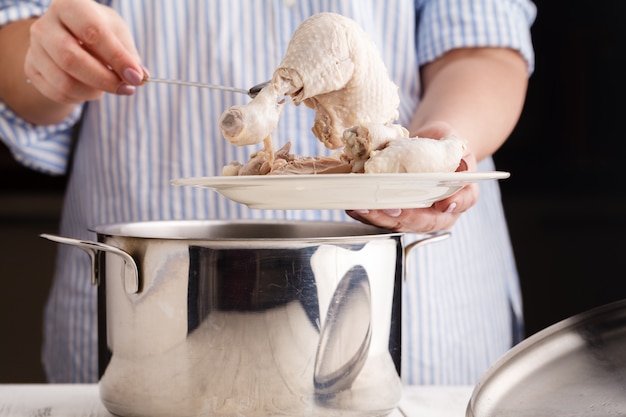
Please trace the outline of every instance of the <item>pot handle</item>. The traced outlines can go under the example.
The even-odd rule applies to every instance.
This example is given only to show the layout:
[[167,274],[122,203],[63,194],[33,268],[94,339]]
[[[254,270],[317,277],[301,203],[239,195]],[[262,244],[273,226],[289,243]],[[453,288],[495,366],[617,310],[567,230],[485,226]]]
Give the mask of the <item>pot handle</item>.
[[40,234],[40,237],[59,243],[71,245],[79,248],[83,250],[90,256],[92,269],[92,274],[91,281],[92,285],[99,285],[100,281],[99,266],[99,255],[103,252],[109,252],[117,255],[123,258],[124,262],[124,266],[122,269],[122,276],[127,294],[136,294],[139,290],[139,274],[137,265],[131,255],[119,248],[102,243],[82,240],[64,237],[48,234]]
[[[438,242],[446,239],[451,236],[451,232],[447,231],[442,231],[436,233],[430,234],[425,237],[424,238],[408,244],[404,247],[404,254],[405,260],[412,249],[430,243]],[[406,271],[406,266],[405,269],[403,278],[406,283],[407,276]]]

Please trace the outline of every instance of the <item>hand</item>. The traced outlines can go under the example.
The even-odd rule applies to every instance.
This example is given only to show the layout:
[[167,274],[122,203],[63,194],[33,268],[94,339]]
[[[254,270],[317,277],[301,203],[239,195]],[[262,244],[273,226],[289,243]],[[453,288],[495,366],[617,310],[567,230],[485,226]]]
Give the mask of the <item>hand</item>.
[[30,46],[25,57],[24,70],[29,80],[43,95],[59,103],[76,104],[99,98],[106,92],[128,95],[133,94],[135,85],[141,84],[143,76],[143,69],[130,32],[121,17],[112,9],[93,1],[75,0],[53,0],[48,10],[32,24],[30,31]]
[[[371,210],[364,210],[346,211],[349,216],[364,223],[371,224],[391,230],[400,232],[429,233],[451,228],[459,217],[467,210],[477,203],[479,195],[479,188],[477,184],[473,183],[465,186],[456,193],[445,199],[436,202],[428,208]],[[428,137],[438,139],[448,135],[455,134],[454,130],[448,125],[444,123],[434,123],[418,130],[415,135],[422,137]],[[477,163],[475,155],[468,149],[461,162],[457,171],[475,171]]]

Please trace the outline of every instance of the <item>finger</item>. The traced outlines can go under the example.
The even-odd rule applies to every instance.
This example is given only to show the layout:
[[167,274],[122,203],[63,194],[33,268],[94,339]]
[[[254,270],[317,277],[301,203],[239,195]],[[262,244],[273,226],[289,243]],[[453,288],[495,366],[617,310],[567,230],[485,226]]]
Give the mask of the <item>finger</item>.
[[81,45],[117,74],[123,80],[132,85],[138,85],[142,82],[143,74],[139,57],[130,33],[117,14],[114,17],[112,9],[102,6],[97,7],[101,13],[94,15],[94,21],[85,20],[82,15],[80,7],[73,8],[64,23],[75,37],[80,40]]
[[425,209],[419,209],[405,210],[404,215],[399,219],[401,224],[400,231],[408,231],[416,233],[429,233],[449,229],[454,225],[461,213],[453,212],[442,212],[432,207]]
[[466,185],[453,195],[445,199],[435,202],[432,207],[436,211],[444,213],[462,213],[466,211],[474,205],[475,205],[478,200],[480,192],[479,186],[475,183],[471,183]]
[[[409,209],[400,210],[400,214],[396,215],[397,211],[380,210],[376,210],[349,212],[350,216],[365,223],[372,224],[387,229],[400,232],[425,233],[430,233],[451,228],[461,214],[452,212],[445,213],[430,207],[429,208]],[[392,213],[392,215],[387,214]]]
[[432,209],[428,208],[429,209],[418,209],[421,213],[424,224],[417,224],[407,225],[407,213],[411,210],[360,210],[348,212],[350,216],[364,223],[373,225],[394,231],[411,232],[432,227],[430,226],[432,215],[428,212]]
[[[115,92],[121,81],[134,85],[140,84],[142,79],[142,70],[139,57],[129,32],[119,16],[111,8],[92,2],[85,3],[83,0],[73,0],[68,2],[53,3],[49,11],[56,19],[64,30],[57,31],[64,39],[56,39],[57,44],[66,49],[52,56],[62,57],[63,62],[56,62],[60,65],[68,64],[73,67],[76,63],[81,64],[83,59],[87,60],[88,66],[79,65],[73,69],[72,76],[90,85],[97,86],[106,91]],[[76,7],[69,7],[73,1],[82,3]],[[60,6],[54,8],[55,3]],[[54,47],[48,42],[50,48]]]
[[363,215],[362,213],[364,213],[368,211],[358,210],[346,210],[346,214],[347,214],[352,218],[365,224],[374,225],[366,219]]
[[68,104],[77,104],[85,101],[97,99],[102,95],[102,91],[88,86],[72,77],[65,71],[58,67],[46,52],[38,45],[33,45],[26,54],[25,61],[24,70],[27,77],[36,88],[43,94],[56,102]]
[[72,78],[86,85],[102,91],[115,92],[122,81],[116,74],[108,69],[95,57],[82,47],[72,35],[63,27],[53,21],[42,19],[31,25],[31,43],[32,59],[38,61],[34,64],[43,73],[56,67]]

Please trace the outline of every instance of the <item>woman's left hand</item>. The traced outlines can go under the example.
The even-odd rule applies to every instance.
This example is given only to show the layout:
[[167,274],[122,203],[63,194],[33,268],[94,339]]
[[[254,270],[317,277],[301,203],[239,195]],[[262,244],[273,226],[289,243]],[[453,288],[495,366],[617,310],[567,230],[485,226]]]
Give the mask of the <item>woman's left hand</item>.
[[[479,189],[478,184],[472,183],[467,185],[451,196],[436,202],[427,208],[393,209],[369,210],[350,210],[346,213],[356,220],[395,231],[419,233],[429,233],[451,228],[460,216],[477,203],[479,196]],[[419,130],[417,135],[421,137],[442,138],[455,132],[445,123],[440,123]],[[474,154],[469,149],[459,164],[457,171],[476,171],[477,162]]]

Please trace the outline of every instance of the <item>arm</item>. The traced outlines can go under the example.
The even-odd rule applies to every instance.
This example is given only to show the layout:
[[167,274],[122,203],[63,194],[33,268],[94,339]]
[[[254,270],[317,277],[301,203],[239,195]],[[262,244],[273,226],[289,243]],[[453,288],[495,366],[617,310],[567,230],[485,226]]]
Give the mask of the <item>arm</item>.
[[141,83],[143,71],[132,37],[121,18],[111,9],[96,2],[80,0],[53,0],[45,13],[39,18],[13,22],[0,29],[0,55],[8,58],[7,71],[3,71],[0,80],[0,99],[20,117],[34,124],[57,124],[70,114],[77,104],[97,99],[104,93],[133,94],[133,86]]
[[[470,149],[479,161],[491,155],[503,144],[514,128],[521,113],[527,90],[528,69],[525,61],[517,52],[503,48],[468,48],[453,50],[422,68],[423,99],[409,127],[410,131],[421,136],[433,126],[442,123],[453,126],[456,133],[469,141]],[[442,135],[430,135],[437,138]]]

